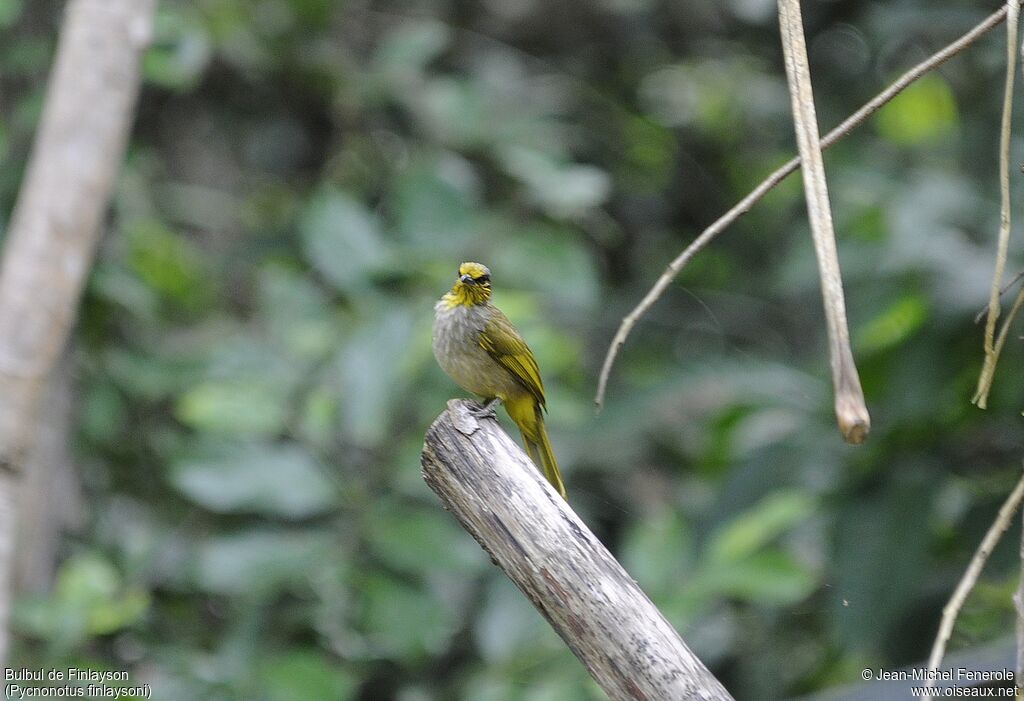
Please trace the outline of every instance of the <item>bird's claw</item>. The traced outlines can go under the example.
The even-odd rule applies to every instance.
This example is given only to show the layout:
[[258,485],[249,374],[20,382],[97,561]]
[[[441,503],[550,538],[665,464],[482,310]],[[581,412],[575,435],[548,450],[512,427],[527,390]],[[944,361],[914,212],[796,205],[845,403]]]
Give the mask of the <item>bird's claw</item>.
[[497,420],[497,415],[495,409],[497,405],[501,402],[500,398],[494,398],[485,402],[478,407],[470,409],[469,413],[473,416],[478,419],[490,418],[491,419]]

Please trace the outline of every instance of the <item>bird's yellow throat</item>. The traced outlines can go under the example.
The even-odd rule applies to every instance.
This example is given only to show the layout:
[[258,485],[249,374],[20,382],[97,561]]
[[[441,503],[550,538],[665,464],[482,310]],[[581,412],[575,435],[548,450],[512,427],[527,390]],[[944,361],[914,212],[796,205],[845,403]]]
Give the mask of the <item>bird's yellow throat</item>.
[[466,262],[459,267],[459,274],[451,290],[442,298],[449,308],[457,306],[464,306],[469,307],[485,303],[491,298],[491,289],[490,272],[488,268],[478,263]]
[[457,281],[450,291],[443,298],[449,307],[462,306],[473,306],[485,303],[491,298],[491,290],[489,285],[485,286]]

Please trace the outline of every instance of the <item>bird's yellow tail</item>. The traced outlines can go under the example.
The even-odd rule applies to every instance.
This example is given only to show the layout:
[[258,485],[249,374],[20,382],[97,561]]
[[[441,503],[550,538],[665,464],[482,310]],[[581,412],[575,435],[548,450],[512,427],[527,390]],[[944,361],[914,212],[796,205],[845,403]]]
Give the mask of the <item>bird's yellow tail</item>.
[[542,418],[539,422],[539,439],[536,443],[532,441],[523,434],[524,441],[531,458],[542,470],[545,476],[563,498],[567,500],[567,495],[558,464],[554,454]]
[[526,450],[531,459],[561,496],[567,500],[567,494],[561,475],[546,429],[540,407],[535,404],[531,398],[517,401],[506,401],[505,406],[510,416],[520,429]]

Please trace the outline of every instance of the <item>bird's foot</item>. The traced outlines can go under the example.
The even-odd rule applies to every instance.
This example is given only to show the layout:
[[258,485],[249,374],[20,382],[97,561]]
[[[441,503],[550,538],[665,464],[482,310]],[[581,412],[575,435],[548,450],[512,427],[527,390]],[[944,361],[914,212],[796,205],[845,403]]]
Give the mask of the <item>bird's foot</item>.
[[495,397],[485,402],[478,407],[469,410],[469,413],[478,419],[489,418],[497,420],[496,409],[497,405],[501,403],[501,398]]

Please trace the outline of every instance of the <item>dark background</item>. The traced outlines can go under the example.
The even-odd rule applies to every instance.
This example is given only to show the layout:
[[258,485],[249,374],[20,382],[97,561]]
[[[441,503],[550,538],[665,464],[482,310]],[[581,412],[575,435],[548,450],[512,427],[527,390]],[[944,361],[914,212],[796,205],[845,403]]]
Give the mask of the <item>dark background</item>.
[[[75,410],[70,442],[81,508],[61,543],[53,587],[24,593],[15,606],[16,666],[68,665],[127,670],[161,699],[566,701],[604,698],[569,651],[420,481],[418,456],[426,426],[460,390],[434,365],[429,341],[433,302],[449,287],[461,260],[480,260],[492,268],[496,303],[514,320],[540,360],[549,397],[549,427],[573,505],[726,686],[740,699],[787,697],[857,681],[863,666],[891,668],[925,659],[944,603],[1020,469],[1021,343],[1011,332],[987,412],[969,405],[982,359],[982,328],[972,318],[987,303],[998,221],[997,149],[1005,54],[1003,27],[919,83],[825,155],[854,347],[874,426],[865,446],[847,447],[835,430],[821,299],[799,177],[789,178],[696,259],[632,333],[613,374],[604,412],[592,411],[598,369],[616,326],[685,244],[795,151],[773,2],[762,0],[707,2],[520,0],[387,2],[310,0],[163,0],[127,159],[69,356]],[[820,124],[825,132],[905,70],[967,30],[999,4],[903,2],[807,2],[804,15]],[[10,213],[40,110],[62,2],[0,0],[0,203]],[[958,623],[951,647],[970,648],[1010,634],[1019,568],[1016,527],[996,553]],[[1021,267],[1012,243],[1009,275]]]

